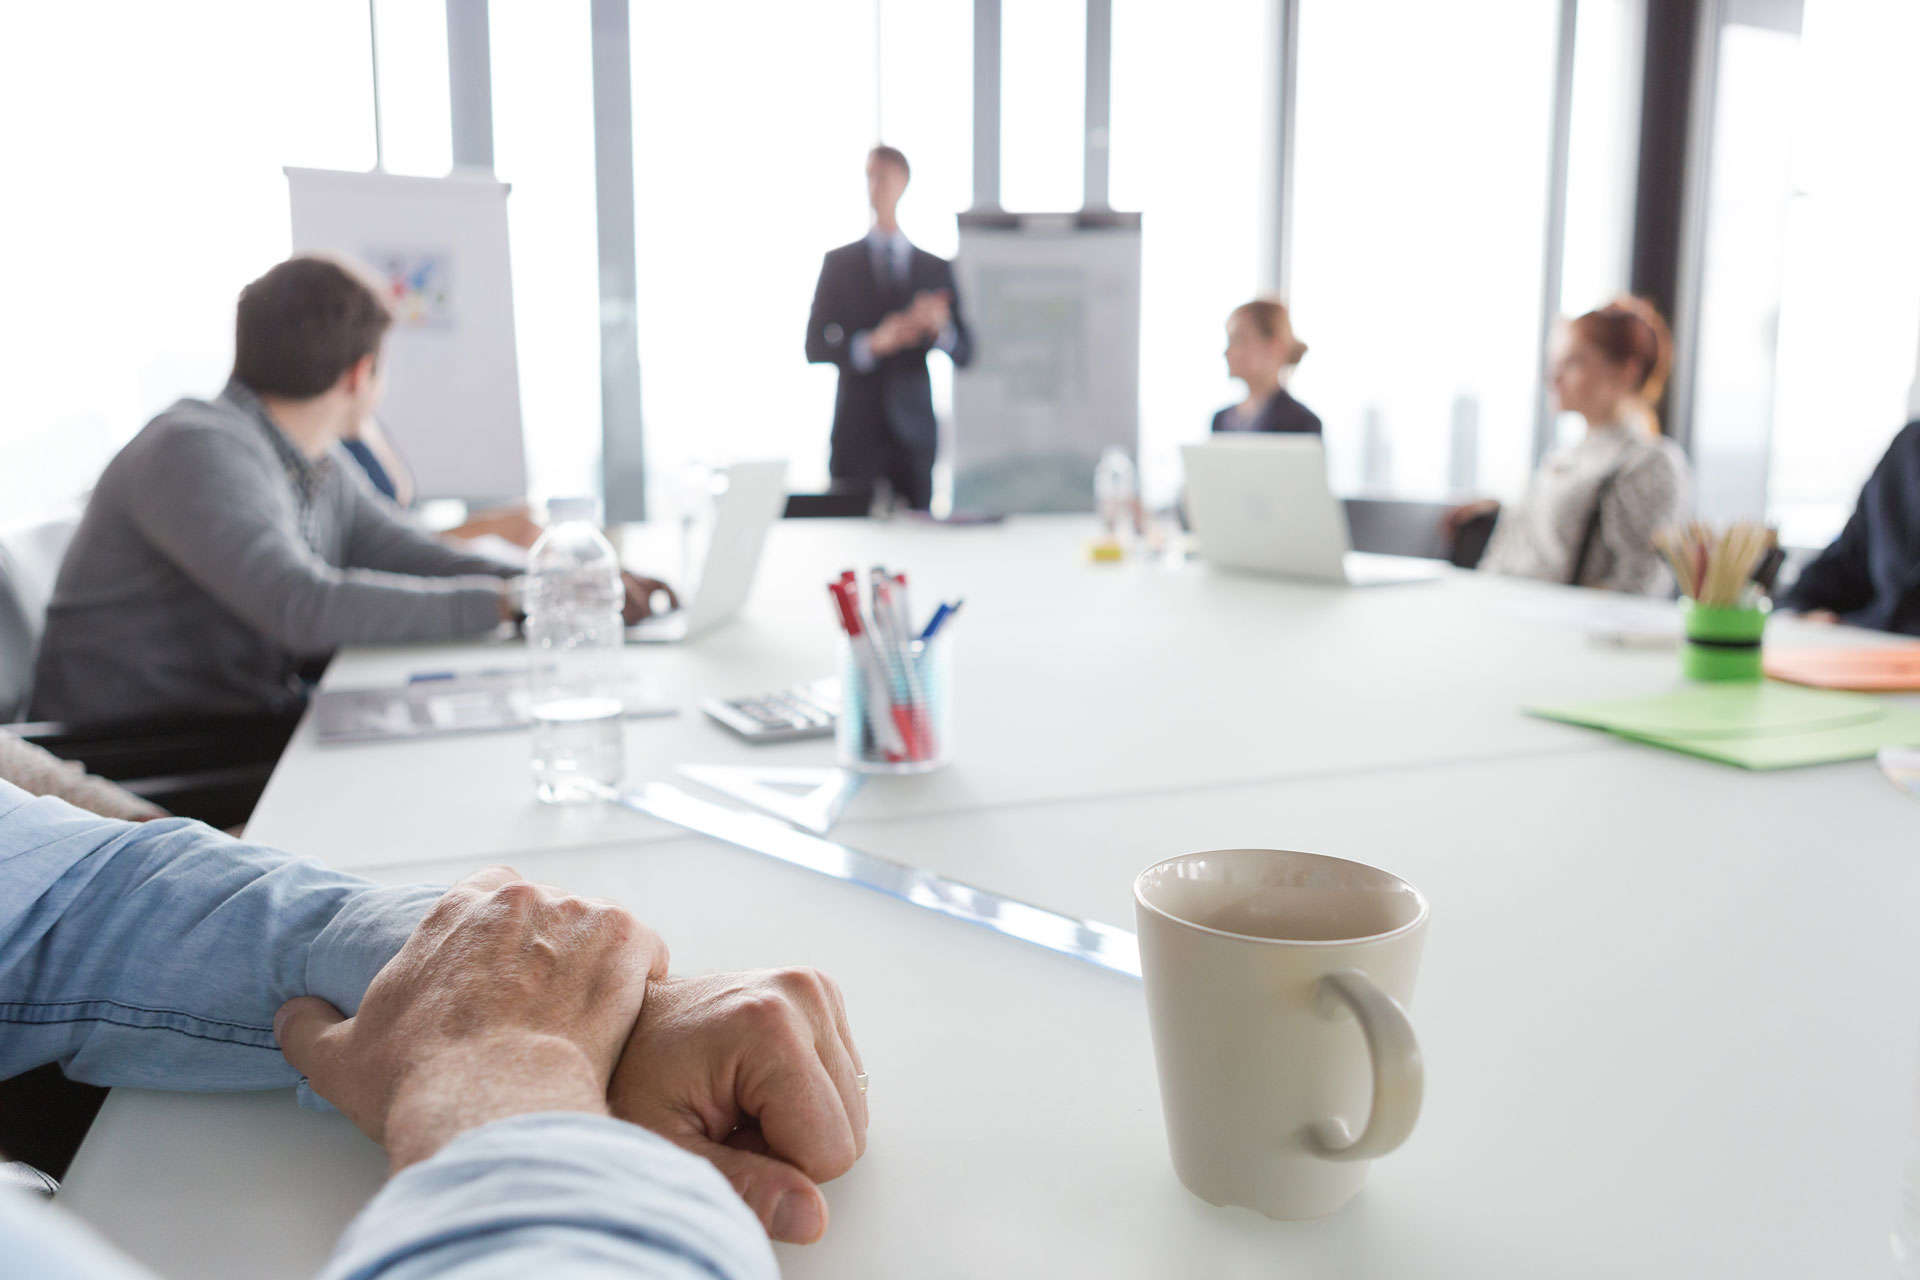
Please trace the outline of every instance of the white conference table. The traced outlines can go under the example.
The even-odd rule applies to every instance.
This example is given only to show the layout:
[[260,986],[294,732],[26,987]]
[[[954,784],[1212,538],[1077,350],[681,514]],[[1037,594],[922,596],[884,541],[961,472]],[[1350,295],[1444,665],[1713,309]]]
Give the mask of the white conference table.
[[[1043,1275],[1214,1276],[1864,1275],[1885,1272],[1912,1118],[1920,965],[1910,921],[1920,900],[1920,812],[1867,762],[1756,775],[1520,716],[1519,700],[1657,689],[1672,679],[1674,654],[1603,649],[1549,614],[1587,607],[1570,593],[1478,579],[1349,593],[1156,566],[1086,567],[1079,522],[1025,521],[986,531],[783,525],[746,621],[684,650],[634,654],[680,672],[690,689],[741,692],[817,674],[829,651],[825,606],[806,608],[831,569],[880,557],[970,596],[957,686],[966,710],[958,760],[935,778],[869,783],[832,838],[1036,902],[1131,927],[1131,874],[1169,852],[1250,844],[1312,849],[1383,864],[1424,888],[1435,914],[1413,1010],[1430,1070],[1426,1112],[1407,1147],[1375,1164],[1363,1195],[1331,1219],[1291,1225],[1204,1204],[1181,1189],[1167,1161],[1139,984],[1078,962],[618,810],[540,810],[529,799],[524,739],[512,735],[326,751],[297,736],[258,813],[251,834],[392,880],[443,879],[502,855],[533,876],[626,901],[668,937],[680,969],[808,962],[837,976],[874,1083],[869,1155],[828,1190],[834,1222],[821,1245],[779,1250],[790,1277]],[[383,1172],[379,1152],[337,1117],[299,1111],[287,1093],[199,1097],[116,1091],[75,1162],[62,1200],[166,1275],[308,1276]],[[822,745],[750,751],[688,714],[629,726],[633,778],[663,778],[682,761],[825,763]],[[498,654],[344,654],[329,678],[351,681]],[[1072,734],[1037,734],[1032,707],[1058,708]],[[985,609],[968,569],[995,582],[1007,609]],[[1052,661],[1034,632],[1081,655]]]
[[[920,613],[942,597],[967,600],[954,631],[959,762],[936,775],[866,786],[846,810],[855,819],[941,814],[1421,763],[1592,750],[1593,734],[1516,714],[1517,702],[1631,693],[1673,678],[1674,654],[1598,650],[1554,614],[1593,607],[1570,594],[1461,575],[1448,582],[1349,590],[1145,563],[1093,567],[1085,557],[1090,521],[1057,516],[971,529],[804,520],[778,526],[745,617],[689,646],[630,646],[629,671],[670,691],[681,715],[627,723],[628,760],[633,779],[666,778],[678,764],[828,765],[833,753],[824,742],[749,747],[694,709],[701,695],[740,696],[789,686],[832,671],[835,630],[824,585],[843,568],[881,561],[908,570]],[[514,734],[328,748],[313,741],[310,723],[297,732],[249,827],[249,835],[357,868],[575,847],[607,837],[660,838],[673,830],[636,820],[612,829],[605,813],[542,807],[529,802],[526,740]],[[486,669],[525,660],[509,641],[485,645],[352,651],[339,656],[325,678],[329,686],[395,683],[421,671]]]

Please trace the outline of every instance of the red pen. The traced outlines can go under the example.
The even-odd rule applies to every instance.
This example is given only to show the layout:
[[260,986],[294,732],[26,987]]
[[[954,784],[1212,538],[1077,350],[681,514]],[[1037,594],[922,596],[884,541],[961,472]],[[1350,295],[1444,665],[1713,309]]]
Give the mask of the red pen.
[[902,572],[893,576],[895,604],[896,602],[896,628],[903,641],[911,640],[914,635],[914,629],[910,604],[907,576]]
[[922,730],[924,717],[923,704],[907,636],[896,625],[898,610],[893,594],[893,580],[876,566],[872,581],[874,630],[882,642],[882,651],[891,675],[898,680],[893,691],[898,695],[893,702],[893,717],[906,742],[908,758],[917,760],[928,758]]

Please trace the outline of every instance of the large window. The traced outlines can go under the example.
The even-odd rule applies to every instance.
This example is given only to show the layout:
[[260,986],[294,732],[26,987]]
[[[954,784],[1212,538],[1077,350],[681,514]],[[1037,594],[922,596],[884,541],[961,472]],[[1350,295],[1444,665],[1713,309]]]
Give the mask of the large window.
[[1539,341],[1557,6],[1534,0],[1464,0],[1456,4],[1411,5],[1392,0],[1301,0],[1291,305],[1298,335],[1312,347],[1295,380],[1294,392],[1324,420],[1333,484],[1344,492],[1426,497],[1517,491],[1530,471],[1540,356]]
[[1115,207],[1143,213],[1140,457],[1145,495],[1152,503],[1170,500],[1180,481],[1179,445],[1205,436],[1212,413],[1237,398],[1238,387],[1226,378],[1223,354],[1225,315],[1261,290],[1262,247],[1270,225],[1274,131],[1269,84],[1277,41],[1268,0],[1236,0],[1195,7],[1170,6],[1150,0],[1116,0],[1113,15],[1111,201]]
[[[868,226],[863,163],[875,133],[873,0],[825,0],[804,5],[637,5],[632,8],[632,36],[641,382],[651,505],[667,502],[676,476],[689,461],[758,456],[790,458],[789,485],[797,490],[824,487],[835,377],[833,368],[804,363],[805,320],[823,253],[862,236]],[[911,234],[921,212],[911,194],[901,209]]]
[[[972,171],[972,0],[878,0],[879,34],[877,137],[904,150],[913,166],[913,178],[901,209],[903,228],[918,246],[951,260],[957,251],[958,225],[954,215],[970,206]],[[953,367],[946,358],[928,360],[934,408],[940,422],[951,420]]]
[[[950,257],[957,241],[954,216],[969,200],[971,123],[971,6],[962,0],[828,0],[806,5],[635,6],[632,11],[641,382],[651,504],[669,501],[676,477],[688,462],[759,456],[788,458],[790,489],[824,488],[836,372],[804,361],[804,327],[823,254],[864,235],[869,224],[864,173],[866,151],[882,139],[908,154],[914,177],[899,211],[904,231],[927,250]],[[944,360],[934,360],[937,406],[951,399]]]
[[[1636,193],[1645,16],[1643,0],[1582,0],[1577,7],[1564,217],[1561,244],[1561,287],[1557,311],[1560,321],[1592,310],[1629,291]],[[1578,439],[1586,426],[1577,414],[1561,413],[1549,425],[1548,448]]]
[[877,0],[879,51],[877,70],[879,89],[874,134],[908,154],[914,175],[901,209],[903,227],[918,246],[951,259],[957,248],[957,223],[953,215],[970,206],[972,170],[972,0]]
[[1915,350],[1920,328],[1920,236],[1915,229],[1915,210],[1920,208],[1920,100],[1912,91],[1914,51],[1920,50],[1920,7],[1809,0],[1805,8],[1798,74],[1789,84],[1792,195],[1785,219],[1767,509],[1790,542],[1818,546],[1839,531],[1863,482],[1897,428],[1910,417],[1909,392],[1917,376]]
[[1906,415],[1920,311],[1920,240],[1912,232],[1912,211],[1920,201],[1920,167],[1914,164],[1912,139],[1920,133],[1920,108],[1909,91],[1911,51],[1920,45],[1920,12],[1909,6],[1859,6],[1832,0],[1746,2],[1727,5],[1713,40],[1712,106],[1701,135],[1708,141],[1698,252],[1697,340],[1692,371],[1691,438],[1703,513],[1716,518],[1752,517],[1764,510],[1791,544],[1819,546],[1839,531],[1863,480]]
[[105,462],[150,416],[182,394],[207,395],[219,390],[230,367],[233,306],[239,287],[288,252],[290,233],[284,164],[367,169],[374,159],[367,7],[356,0],[319,0],[295,6],[228,0],[167,4],[91,1],[12,8],[0,52],[0,113],[7,121],[9,266],[0,341],[9,354],[8,406],[0,426],[0,518],[25,519],[69,503],[91,484]]
[[1572,317],[1594,308],[1628,289],[1635,206],[1645,13],[1643,0],[1583,0],[1578,4],[1563,243],[1560,312]]
[[450,94],[445,4],[437,0],[376,0],[372,10],[379,71],[381,166],[391,173],[436,177],[446,174],[452,166]]
[[1694,465],[1698,513],[1712,521],[1757,518],[1766,494],[1787,215],[1792,185],[1789,144],[1795,114],[1791,86],[1799,77],[1799,45],[1794,30],[1736,23],[1719,34],[1707,172],[1689,446]]
[[[311,0],[296,7],[239,0],[79,0],[20,9],[0,50],[0,107],[10,119],[13,259],[3,340],[35,377],[16,381],[0,444],[0,512],[15,519],[72,500],[131,432],[176,396],[216,391],[228,369],[235,292],[288,250],[285,165],[364,170],[374,163],[372,44],[378,43],[381,146],[390,171],[438,175],[451,163],[443,2],[376,0]],[[1325,420],[1333,480],[1342,492],[1418,497],[1513,493],[1533,467],[1559,5],[1539,0],[1299,0],[1287,288],[1298,331],[1311,348],[1292,389]],[[902,223],[923,248],[952,255],[956,213],[971,203],[972,0],[631,6],[642,415],[655,503],[689,460],[783,455],[795,489],[824,484],[835,370],[805,364],[801,333],[822,253],[865,232],[864,153],[878,139],[904,148],[915,166]],[[1799,544],[1830,537],[1907,408],[1920,332],[1920,173],[1905,144],[1920,132],[1908,61],[1920,41],[1920,8],[1833,0],[1721,0],[1699,134],[1692,315],[1677,318],[1693,349],[1672,413],[1693,449],[1702,512],[1719,518],[1767,513]],[[1197,7],[1114,0],[1110,202],[1142,213],[1141,460],[1149,497],[1164,500],[1178,484],[1178,448],[1236,395],[1220,356],[1225,312],[1274,284],[1277,0],[1222,0]],[[495,167],[507,182],[526,441],[536,495],[597,487],[601,428],[591,35],[587,5],[496,4],[491,8]],[[1627,283],[1645,0],[1580,0],[1558,307],[1584,311]],[[1002,5],[1001,202],[1015,210],[1076,209],[1083,191],[1085,0],[1022,0]],[[949,404],[950,370],[933,360],[937,410]]]
[[1082,206],[1084,180],[1086,0],[1011,0],[1002,4],[1001,203],[1005,208],[1022,212],[1074,210]]
[[[231,366],[233,309],[240,287],[290,252],[286,166],[368,170],[375,161],[372,66],[368,6],[358,0],[318,0],[298,6],[207,0],[158,5],[129,0],[78,0],[11,11],[0,55],[0,110],[8,120],[10,274],[3,342],[33,376],[13,380],[0,442],[0,519],[29,519],[72,505],[120,446],[173,399],[217,393]],[[380,0],[375,13],[381,60],[382,134],[389,170],[443,174],[449,155],[444,5],[416,0]]]
[[489,18],[496,173],[511,186],[508,211],[519,376],[530,488],[536,497],[600,492],[601,421],[598,282],[591,40],[587,6],[495,4]]

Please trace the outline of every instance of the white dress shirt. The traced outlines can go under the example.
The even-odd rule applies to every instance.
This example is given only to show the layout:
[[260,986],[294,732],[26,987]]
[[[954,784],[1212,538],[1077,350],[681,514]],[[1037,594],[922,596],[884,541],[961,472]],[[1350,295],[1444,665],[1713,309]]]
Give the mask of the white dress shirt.
[[[910,272],[913,245],[898,228],[889,233],[876,225],[867,233],[866,242],[876,276],[898,283],[906,282]],[[849,351],[852,367],[859,373],[870,373],[877,367],[878,359],[871,347],[871,330],[861,330],[850,339]],[[958,340],[957,328],[949,321],[935,340],[934,346],[951,356]]]
[[1550,453],[1533,477],[1523,499],[1502,507],[1481,566],[1491,572],[1563,583],[1570,578],[1588,522],[1597,505],[1602,509],[1598,532],[1582,585],[1640,594],[1663,594],[1671,582],[1661,556],[1652,544],[1653,532],[1681,520],[1688,506],[1689,476],[1685,457],[1672,441],[1635,425],[1618,423],[1588,429],[1580,440]]

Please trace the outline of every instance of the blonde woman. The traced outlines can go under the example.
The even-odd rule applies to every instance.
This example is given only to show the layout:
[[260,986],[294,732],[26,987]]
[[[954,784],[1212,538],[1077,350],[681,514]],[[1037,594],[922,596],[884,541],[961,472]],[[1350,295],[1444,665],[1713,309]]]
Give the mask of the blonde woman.
[[1259,299],[1236,308],[1227,320],[1228,343],[1225,352],[1229,375],[1245,384],[1247,395],[1242,402],[1219,411],[1212,420],[1213,433],[1244,432],[1270,432],[1321,433],[1320,418],[1291,396],[1284,385],[1308,348],[1294,334],[1286,307],[1274,299]]

